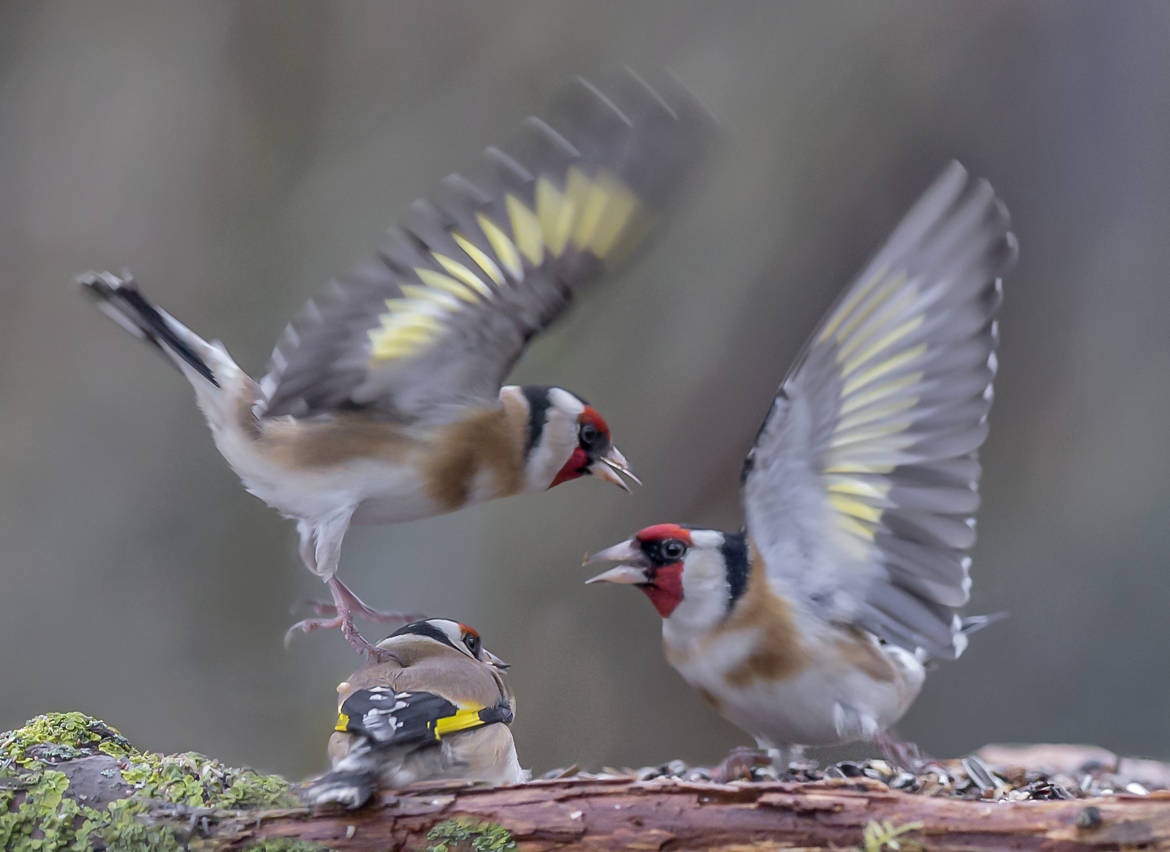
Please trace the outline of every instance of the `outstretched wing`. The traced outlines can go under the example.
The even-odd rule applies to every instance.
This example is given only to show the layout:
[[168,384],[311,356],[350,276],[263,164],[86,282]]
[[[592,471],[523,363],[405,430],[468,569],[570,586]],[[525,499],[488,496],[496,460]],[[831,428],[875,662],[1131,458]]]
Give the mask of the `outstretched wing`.
[[603,91],[578,79],[543,120],[529,117],[510,146],[487,149],[468,175],[450,175],[430,198],[415,201],[401,227],[391,229],[376,254],[332,282],[323,296],[310,302],[277,342],[263,388],[258,414],[306,416],[344,409],[372,407],[401,422],[443,418],[448,407],[469,402],[495,402],[500,385],[528,342],[566,309],[574,293],[626,254],[645,236],[654,216],[699,157],[710,135],[711,123],[704,110],[676,84],[653,89],[627,71]]
[[346,698],[340,709],[335,730],[360,736],[371,747],[393,746],[418,747],[441,742],[444,736],[498,722],[509,723],[513,720],[510,706],[502,702],[492,706],[472,705],[461,706],[437,694],[419,691],[397,691],[383,686],[356,691]]
[[941,657],[957,657],[966,642],[953,609],[968,601],[970,550],[975,540],[974,514],[979,502],[977,449],[984,442],[996,368],[997,316],[1002,296],[1001,275],[1012,266],[1017,251],[1008,213],[987,182],[974,180],[955,162],[940,175],[905,217],[889,240],[826,315],[782,385],[743,469],[747,525],[766,562],[769,578],[827,619],[859,626],[892,643]]

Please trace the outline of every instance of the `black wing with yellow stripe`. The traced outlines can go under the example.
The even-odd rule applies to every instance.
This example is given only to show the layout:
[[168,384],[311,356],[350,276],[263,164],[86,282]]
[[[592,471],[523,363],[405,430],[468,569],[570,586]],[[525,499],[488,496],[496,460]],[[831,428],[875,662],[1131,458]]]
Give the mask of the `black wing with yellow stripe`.
[[710,137],[710,118],[687,93],[674,83],[653,88],[628,71],[600,89],[578,79],[544,119],[529,118],[509,146],[487,149],[473,170],[446,178],[432,197],[414,202],[400,228],[391,229],[376,254],[333,282],[323,296],[310,302],[277,343],[263,387],[262,414],[306,416],[346,408],[373,407],[400,421],[443,419],[450,405],[495,401],[501,384],[529,340],[565,311],[574,293],[637,246],[676,187],[699,158]]
[[987,434],[998,339],[996,320],[1002,297],[1001,277],[1015,261],[1016,245],[1006,209],[986,182],[974,180],[955,162],[931,185],[879,252],[827,314],[782,386],[744,467],[744,498],[749,531],[762,553],[771,580],[829,620],[859,625],[891,643],[940,657],[958,656],[966,642],[965,632],[953,609],[967,602],[980,469],[976,455]]
[[396,692],[390,688],[376,687],[356,691],[344,700],[334,730],[361,736],[373,747],[393,746],[416,747],[439,743],[445,736],[495,723],[511,724],[513,715],[510,706],[504,702],[488,707],[475,705],[460,706],[434,693],[415,691]]

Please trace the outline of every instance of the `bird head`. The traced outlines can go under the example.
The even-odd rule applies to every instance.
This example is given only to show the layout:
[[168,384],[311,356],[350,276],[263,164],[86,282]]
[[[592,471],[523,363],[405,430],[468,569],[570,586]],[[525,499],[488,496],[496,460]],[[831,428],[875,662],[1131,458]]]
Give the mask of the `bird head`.
[[546,490],[568,481],[590,474],[613,484],[627,492],[631,490],[622,475],[637,484],[641,484],[623,455],[613,444],[608,426],[600,414],[580,397],[560,387],[528,386],[514,389],[523,399],[527,407],[527,434],[525,444],[525,471],[528,490]]
[[586,581],[634,585],[645,593],[661,616],[668,621],[688,624],[699,629],[708,629],[720,621],[742,593],[746,582],[747,560],[743,534],[689,528],[676,524],[661,524],[645,528],[627,540],[587,557],[586,564],[601,562],[617,562],[621,564]]
[[478,631],[468,625],[446,618],[430,618],[405,625],[378,643],[377,648],[393,652],[395,644],[412,637],[423,637],[446,646],[502,672],[508,669],[509,665],[484,647]]

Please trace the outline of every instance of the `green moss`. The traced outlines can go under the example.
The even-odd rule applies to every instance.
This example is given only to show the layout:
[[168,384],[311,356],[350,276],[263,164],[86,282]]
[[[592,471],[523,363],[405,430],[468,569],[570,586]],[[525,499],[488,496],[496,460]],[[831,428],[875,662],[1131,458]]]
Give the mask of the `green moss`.
[[[91,717],[75,712],[40,715],[19,729],[0,734],[0,847],[35,850],[90,849],[99,840],[110,849],[150,848],[167,850],[183,848],[186,831],[185,819],[170,823],[150,817],[151,800],[186,808],[229,809],[297,806],[288,782],[278,776],[266,776],[249,769],[234,769],[198,754],[161,755],[137,749],[116,730]],[[91,769],[87,795],[75,795],[65,770],[73,771],[80,765],[63,763],[97,757],[83,763],[106,767],[97,772]],[[94,775],[99,776],[101,791],[108,804],[89,806],[86,801],[94,802]],[[314,846],[259,846],[281,852],[301,852]],[[121,798],[128,791],[135,798]]]
[[27,768],[41,768],[47,764],[57,763],[100,752],[118,758],[126,756],[136,749],[115,729],[98,720],[78,712],[38,715],[21,728],[0,734],[0,772],[7,764]]
[[904,835],[922,829],[924,824],[920,822],[912,822],[897,826],[888,821],[874,820],[866,824],[863,834],[863,852],[880,852],[905,850],[905,852],[915,852],[922,849],[922,845],[915,841],[900,838]]
[[498,823],[481,823],[463,818],[454,818],[438,824],[427,833],[428,840],[436,842],[427,847],[427,852],[456,852],[456,850],[470,850],[474,852],[504,852],[517,848],[510,832]]
[[182,846],[174,828],[150,824],[142,819],[147,806],[130,800],[112,802],[104,812],[87,807],[66,796],[70,783],[65,773],[48,770],[27,774],[8,789],[0,791],[0,848],[30,850],[89,850],[100,843],[110,849],[146,848],[178,851]]
[[192,752],[168,756],[139,752],[132,756],[121,772],[123,779],[134,787],[138,796],[194,807],[239,809],[257,807],[294,807],[298,804],[290,793],[290,784],[278,776],[266,776],[249,769],[232,769],[217,761]]

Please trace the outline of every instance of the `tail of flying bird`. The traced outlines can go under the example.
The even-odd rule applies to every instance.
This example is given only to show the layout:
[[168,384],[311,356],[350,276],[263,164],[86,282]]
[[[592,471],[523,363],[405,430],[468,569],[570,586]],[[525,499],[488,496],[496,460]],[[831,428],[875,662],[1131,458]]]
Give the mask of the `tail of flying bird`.
[[166,313],[153,305],[142,295],[132,277],[121,278],[108,272],[82,274],[76,281],[96,302],[100,310],[132,334],[156,347],[175,362],[190,379],[192,372],[219,388],[219,383],[202,353],[210,348],[209,344]]
[[194,387],[199,404],[213,425],[235,410],[242,382],[250,386],[251,382],[218,341],[206,341],[143,296],[132,276],[125,272],[121,277],[109,272],[89,272],[78,277],[77,282],[87,294],[95,300],[98,308],[130,333],[155,347],[176,365]]

